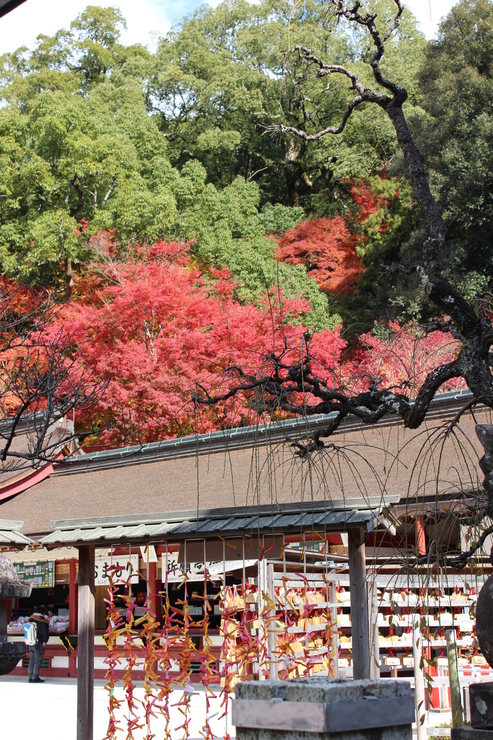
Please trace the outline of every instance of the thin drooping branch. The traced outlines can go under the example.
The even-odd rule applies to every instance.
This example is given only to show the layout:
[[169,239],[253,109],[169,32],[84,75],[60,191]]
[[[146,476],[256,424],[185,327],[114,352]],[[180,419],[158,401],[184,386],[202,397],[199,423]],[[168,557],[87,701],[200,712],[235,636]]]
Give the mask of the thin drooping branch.
[[474,408],[477,404],[477,398],[473,397],[457,412],[453,419],[449,422],[447,432],[447,436],[449,436],[457,425],[464,414]]

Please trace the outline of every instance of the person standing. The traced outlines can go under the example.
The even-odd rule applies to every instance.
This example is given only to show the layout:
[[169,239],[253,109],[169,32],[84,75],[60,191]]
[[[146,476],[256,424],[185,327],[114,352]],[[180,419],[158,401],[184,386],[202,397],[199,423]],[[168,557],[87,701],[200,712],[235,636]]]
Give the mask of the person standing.
[[39,672],[44,652],[44,646],[49,638],[49,624],[48,611],[43,607],[41,607],[30,616],[29,622],[36,622],[36,644],[29,646],[30,659],[28,671],[29,683],[44,683],[43,679],[39,678]]

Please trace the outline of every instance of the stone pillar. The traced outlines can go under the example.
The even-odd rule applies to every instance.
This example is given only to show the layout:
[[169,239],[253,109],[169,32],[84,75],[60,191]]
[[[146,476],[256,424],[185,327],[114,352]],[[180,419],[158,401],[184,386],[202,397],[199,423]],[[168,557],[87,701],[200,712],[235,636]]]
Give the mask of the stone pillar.
[[244,682],[236,686],[236,697],[233,702],[232,721],[236,728],[236,740],[298,740],[303,737],[324,740],[333,740],[335,732],[339,740],[412,740],[412,723],[414,719],[414,699],[409,683],[401,681],[392,681],[329,679],[310,678],[284,681]]

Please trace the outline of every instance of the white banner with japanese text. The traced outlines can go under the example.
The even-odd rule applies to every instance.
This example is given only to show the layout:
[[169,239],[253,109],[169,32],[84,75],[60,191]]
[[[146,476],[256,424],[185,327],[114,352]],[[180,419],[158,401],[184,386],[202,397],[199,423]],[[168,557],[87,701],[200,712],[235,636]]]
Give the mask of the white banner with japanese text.
[[95,586],[109,585],[110,575],[111,573],[114,584],[124,584],[128,583],[135,584],[139,582],[139,555],[114,555],[95,559]]
[[162,553],[162,582],[170,584],[173,583],[180,583],[184,580],[186,576],[189,581],[194,582],[203,581],[205,576],[205,568],[209,569],[214,566],[217,568],[219,561],[209,562],[189,562],[185,564],[179,562],[179,551]]

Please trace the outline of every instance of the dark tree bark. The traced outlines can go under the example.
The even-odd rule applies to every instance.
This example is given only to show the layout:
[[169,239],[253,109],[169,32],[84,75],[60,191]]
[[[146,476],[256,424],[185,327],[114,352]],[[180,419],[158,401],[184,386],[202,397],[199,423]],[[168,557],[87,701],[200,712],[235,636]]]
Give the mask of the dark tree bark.
[[[421,260],[415,269],[420,273],[428,298],[444,318],[439,329],[448,331],[462,343],[456,361],[437,368],[427,376],[415,398],[394,389],[382,389],[378,382],[370,380],[367,392],[351,395],[330,386],[313,372],[309,341],[307,341],[303,361],[297,365],[284,365],[283,355],[270,355],[264,366],[270,369],[261,377],[246,374],[241,368],[230,368],[231,375],[235,380],[227,392],[213,398],[204,393],[196,395],[196,402],[211,404],[241,392],[255,392],[257,398],[262,398],[262,410],[277,409],[300,415],[336,412],[337,416],[308,443],[297,443],[297,454],[307,455],[323,446],[322,438],[330,437],[347,415],[353,414],[365,423],[375,423],[388,413],[398,414],[408,428],[417,428],[425,419],[431,402],[444,383],[454,378],[463,378],[473,394],[473,403],[482,403],[493,408],[493,383],[490,348],[493,342],[493,327],[488,317],[479,313],[443,276],[443,256],[446,243],[446,227],[439,207],[430,189],[421,153],[413,139],[403,109],[407,96],[406,90],[383,76],[380,66],[385,50],[385,43],[398,28],[403,10],[402,0],[394,0],[396,13],[384,35],[376,28],[376,13],[365,13],[359,0],[350,5],[344,0],[325,0],[337,16],[365,29],[372,38],[374,50],[370,63],[376,88],[368,88],[351,69],[338,65],[332,65],[317,56],[307,47],[299,46],[291,51],[317,77],[341,75],[348,79],[353,95],[339,124],[311,134],[302,129],[282,124],[269,129],[277,135],[285,133],[297,136],[306,142],[315,141],[327,135],[337,135],[343,132],[350,117],[364,105],[372,104],[380,107],[390,119],[405,160],[418,203],[426,221],[428,234],[422,245]],[[309,394],[320,402],[310,405],[295,399]],[[489,508],[493,511],[493,492]]]

